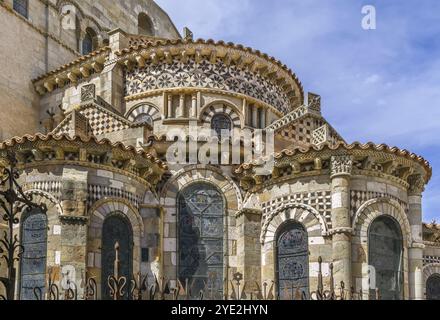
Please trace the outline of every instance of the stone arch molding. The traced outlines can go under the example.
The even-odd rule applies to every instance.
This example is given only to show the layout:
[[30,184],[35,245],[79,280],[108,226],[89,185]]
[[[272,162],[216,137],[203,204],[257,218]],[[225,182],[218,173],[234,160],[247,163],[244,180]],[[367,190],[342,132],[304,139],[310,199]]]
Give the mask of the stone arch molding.
[[159,201],[161,205],[174,206],[176,202],[178,192],[183,189],[188,185],[197,182],[206,182],[218,187],[223,194],[226,200],[226,205],[228,210],[238,210],[242,205],[242,196],[238,187],[232,179],[222,174],[220,170],[214,167],[207,165],[197,165],[182,169],[176,172],[172,178],[167,182],[162,190]]
[[431,275],[438,274],[440,277],[440,263],[432,263],[428,264],[423,267],[424,285],[426,285],[426,282]]
[[141,114],[145,114],[151,117],[153,122],[153,123],[159,120],[161,120],[161,115],[159,109],[155,106],[151,104],[145,103],[140,103],[135,106],[129,110],[126,116],[126,118],[130,121],[134,122],[137,116]]
[[47,209],[47,213],[48,211],[49,213],[50,209],[55,208],[58,213],[58,217],[63,215],[63,211],[62,207],[60,203],[56,198],[56,197],[49,193],[41,190],[35,189],[25,190],[24,194],[27,196],[31,195],[32,197],[32,202],[38,204],[42,203],[46,205]]
[[407,247],[411,247],[412,242],[411,237],[411,229],[409,221],[403,209],[397,201],[392,198],[377,198],[369,200],[362,204],[355,214],[352,224],[352,229],[355,235],[359,237],[362,243],[368,243],[368,229],[374,219],[382,215],[387,215],[393,217],[398,223],[402,231],[403,237],[406,241]]
[[224,100],[215,100],[202,108],[200,114],[201,114],[200,119],[203,125],[207,126],[211,126],[211,121],[214,116],[218,114],[225,114],[231,119],[232,123],[232,128],[237,128],[237,129],[241,128],[242,119],[241,118],[241,114],[237,107],[229,102]]
[[90,215],[90,227],[101,227],[106,217],[112,214],[116,213],[120,213],[127,217],[131,224],[133,232],[133,236],[139,238],[144,235],[144,224],[142,218],[137,210],[129,202],[124,199],[120,198],[113,198],[109,199],[102,199],[97,201],[92,207],[89,211]]
[[324,219],[316,209],[307,205],[293,202],[282,204],[268,215],[263,225],[262,232],[260,238],[261,244],[269,243],[275,240],[276,233],[279,227],[286,221],[290,220],[299,222],[303,224],[308,232],[319,229],[321,230],[321,235],[325,237],[328,233],[328,228]]

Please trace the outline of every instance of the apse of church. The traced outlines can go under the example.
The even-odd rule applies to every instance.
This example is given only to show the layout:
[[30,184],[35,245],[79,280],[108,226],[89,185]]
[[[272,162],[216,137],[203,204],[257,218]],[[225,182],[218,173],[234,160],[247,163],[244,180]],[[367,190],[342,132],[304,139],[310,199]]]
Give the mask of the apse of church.
[[[0,1],[0,18],[11,32],[20,32],[33,41],[20,43],[16,61],[34,61],[3,67],[17,69],[16,76],[26,80],[8,93],[0,92],[1,99],[16,104],[23,117],[10,117],[12,123],[5,124],[0,149],[0,159],[4,160],[11,151],[15,154],[20,175],[18,182],[27,196],[48,210],[21,211],[12,231],[23,244],[24,253],[16,264],[16,298],[28,300],[49,299],[53,282],[64,292],[73,287],[76,299],[201,299],[315,299],[330,294],[318,291],[321,285],[335,284],[334,294],[346,299],[440,299],[440,225],[422,223],[422,193],[432,174],[432,167],[421,156],[381,144],[348,143],[324,117],[321,111],[325,103],[318,94],[305,93],[298,76],[279,61],[257,50],[223,41],[194,40],[189,29],[181,36],[166,13],[152,0],[104,1],[98,6],[92,1],[7,1]],[[264,171],[262,161],[208,164],[194,163],[176,165],[167,161],[167,152],[175,142],[166,135],[177,128],[187,134],[191,123],[214,132],[215,140],[226,130],[274,133],[273,168]],[[127,282],[122,295],[115,293],[121,278]],[[75,27],[64,29],[65,18]],[[239,143],[240,157],[247,147]],[[46,24],[57,32],[45,33]],[[10,50],[18,46],[11,37]],[[0,277],[7,271],[2,263]],[[6,222],[0,228],[7,230]]]

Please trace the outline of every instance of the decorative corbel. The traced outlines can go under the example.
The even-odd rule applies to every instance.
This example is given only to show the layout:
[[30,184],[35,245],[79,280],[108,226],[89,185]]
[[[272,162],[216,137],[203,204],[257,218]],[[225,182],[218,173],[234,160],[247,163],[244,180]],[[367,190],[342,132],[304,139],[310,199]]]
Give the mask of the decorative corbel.
[[94,70],[97,74],[98,73],[102,72],[103,68],[103,64],[97,61],[96,61],[92,63],[91,66]]
[[39,149],[32,149],[31,151],[34,156],[34,159],[37,161],[42,161],[44,157],[43,154],[43,152]]
[[301,166],[299,162],[295,160],[296,161],[292,161],[291,165],[292,169],[292,173],[295,174],[299,174],[301,171]]
[[62,147],[59,147],[55,148],[56,161],[57,160],[64,160],[65,158],[64,149]]
[[67,75],[68,79],[74,84],[77,83],[78,79],[77,74],[73,72],[68,72]]
[[314,161],[314,170],[322,170],[322,159],[320,158],[315,158]]
[[203,59],[203,57],[200,50],[196,50],[195,53],[195,59],[196,63],[200,63]]
[[216,50],[212,50],[210,55],[210,59],[209,59],[212,64],[215,64],[217,61],[217,52]]
[[173,57],[170,51],[165,51],[164,54],[165,60],[167,63],[167,64],[171,65],[173,62]]
[[151,53],[150,58],[153,64],[155,64],[155,65],[159,63],[159,58],[156,52],[152,52],[154,53]]
[[53,91],[54,89],[54,81],[52,80],[48,80],[46,81],[45,81],[43,85],[44,87],[49,93]]
[[182,50],[181,55],[180,53],[181,62],[185,64],[187,63],[189,58],[188,55],[187,51],[186,50]]
[[84,148],[80,148],[79,151],[79,161],[83,161],[83,162],[87,161],[87,150]]
[[403,180],[407,181],[409,176],[413,174],[414,172],[414,168],[410,167],[404,167],[399,170],[399,177]]
[[90,76],[90,66],[86,65],[82,65],[84,66],[81,66],[79,70],[80,70],[80,72],[84,78],[86,78]]
[[384,173],[390,175],[394,172],[393,171],[397,168],[397,162],[393,160],[391,160],[382,164],[383,170]]
[[66,83],[66,79],[63,77],[59,76],[55,78],[55,82],[59,88],[63,88],[64,87]]

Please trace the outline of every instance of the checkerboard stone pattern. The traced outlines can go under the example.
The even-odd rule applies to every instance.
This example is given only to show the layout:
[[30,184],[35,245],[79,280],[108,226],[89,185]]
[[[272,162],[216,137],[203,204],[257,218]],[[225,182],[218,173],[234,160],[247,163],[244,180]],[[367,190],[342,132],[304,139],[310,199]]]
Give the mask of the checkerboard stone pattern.
[[[79,111],[78,112],[86,118],[88,122],[90,128],[93,135],[96,136],[112,132],[124,130],[130,128],[130,122],[119,117],[115,114],[110,111],[96,105],[92,105]],[[56,129],[53,133],[56,134],[68,134],[73,126],[71,114],[65,119],[65,123]]]
[[423,256],[423,265],[432,264],[440,264],[440,256],[434,256],[430,255],[428,256]]
[[368,191],[351,190],[350,195],[350,209],[351,217],[353,217],[362,204],[369,200],[377,198],[390,198],[397,201],[403,208],[405,213],[408,214],[408,207],[407,203],[396,197],[392,195],[384,193],[378,192]]
[[298,203],[308,205],[312,207],[317,210],[324,219],[329,229],[331,229],[332,224],[331,221],[331,191],[315,191],[317,192],[302,193],[292,194],[266,202],[262,204],[263,212],[263,216],[265,217],[272,212],[278,207],[283,204],[288,203]]

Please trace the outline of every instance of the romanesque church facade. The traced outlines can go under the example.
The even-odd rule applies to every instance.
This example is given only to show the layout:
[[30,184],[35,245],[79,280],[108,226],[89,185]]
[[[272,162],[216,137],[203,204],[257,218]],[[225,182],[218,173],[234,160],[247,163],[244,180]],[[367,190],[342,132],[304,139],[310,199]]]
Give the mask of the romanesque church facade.
[[[59,282],[66,273],[83,297],[85,275],[96,279],[99,299],[110,299],[107,277],[114,273],[116,252],[119,260],[119,273],[130,279],[140,275],[167,279],[171,287],[187,282],[196,294],[208,288],[212,299],[230,298],[235,274],[240,274],[248,295],[269,283],[274,298],[293,299],[293,287],[308,296],[317,286],[321,274],[327,282],[332,275],[338,289],[343,281],[345,289],[367,299],[379,297],[383,299],[440,299],[440,225],[423,222],[422,195],[432,173],[429,162],[411,152],[382,144],[346,142],[322,115],[320,95],[305,93],[298,77],[281,62],[257,50],[224,41],[194,40],[188,29],[181,36],[166,13],[150,0],[111,1],[71,0],[0,0],[0,16],[3,26],[1,41],[0,110],[1,131],[0,158],[12,151],[16,156],[21,173],[20,182],[25,193],[47,206],[47,212],[24,212],[14,230],[24,246],[24,253],[17,265],[17,298],[35,300],[35,287],[46,291],[49,278]],[[187,132],[190,123],[211,130],[248,130],[274,133],[273,168],[264,171],[262,161],[176,164],[167,163],[167,152],[175,141],[166,136],[174,128]],[[239,141],[240,156],[249,147]]]

